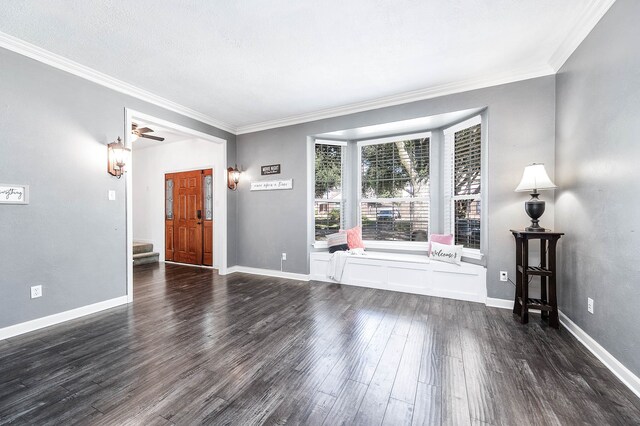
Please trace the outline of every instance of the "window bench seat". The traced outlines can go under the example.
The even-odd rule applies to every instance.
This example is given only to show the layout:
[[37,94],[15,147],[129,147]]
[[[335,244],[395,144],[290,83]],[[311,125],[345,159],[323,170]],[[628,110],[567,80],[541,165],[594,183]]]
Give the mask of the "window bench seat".
[[[482,266],[464,262],[460,265],[432,261],[425,255],[406,254],[370,251],[363,255],[348,256],[340,284],[350,285],[463,300],[484,303],[486,302],[486,268]],[[327,270],[331,254],[327,252],[311,252],[310,257],[310,279],[315,281],[337,282],[328,277]]]

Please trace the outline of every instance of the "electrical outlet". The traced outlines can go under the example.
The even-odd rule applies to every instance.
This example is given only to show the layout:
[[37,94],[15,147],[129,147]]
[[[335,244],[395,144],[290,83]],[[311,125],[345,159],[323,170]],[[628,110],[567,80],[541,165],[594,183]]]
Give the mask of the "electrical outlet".
[[500,281],[508,281],[508,272],[506,271],[500,271]]
[[116,200],[116,191],[114,190],[109,190],[108,193],[108,199],[109,201],[113,201]]
[[287,260],[287,254],[283,252],[282,255],[282,260]]
[[594,300],[592,298],[588,298],[588,304],[587,308],[589,313],[593,314],[594,312]]
[[36,285],[38,286],[33,286],[30,288],[31,292],[31,297],[32,299],[41,297],[42,295],[42,286],[40,285]]

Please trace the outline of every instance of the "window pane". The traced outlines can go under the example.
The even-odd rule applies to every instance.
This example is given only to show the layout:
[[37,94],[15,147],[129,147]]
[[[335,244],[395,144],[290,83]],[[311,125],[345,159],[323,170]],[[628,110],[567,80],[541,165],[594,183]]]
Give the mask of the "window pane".
[[480,249],[480,219],[481,209],[480,200],[454,200],[454,226],[455,244],[463,245],[468,248],[476,249]]
[[361,151],[361,177],[362,185],[361,192],[363,198],[406,198],[429,197],[429,138],[417,139],[362,146]]
[[361,202],[362,227],[363,239],[368,240],[391,241],[427,241],[428,237],[429,221],[429,203],[424,201],[404,201],[402,202],[385,203],[383,202]]
[[205,200],[204,204],[205,208],[205,220],[213,220],[213,181],[211,175],[207,175],[204,179],[204,188]]
[[326,236],[329,234],[336,233],[340,229],[341,223],[341,202],[321,201],[316,201],[314,206],[315,226],[315,240],[318,241],[326,240]]
[[480,194],[481,188],[481,124],[477,125],[455,132],[454,139],[454,195],[475,195]]
[[[416,139],[361,146],[361,218],[363,230],[363,239],[368,240],[393,241],[427,241],[429,229],[429,195],[430,191],[429,166],[429,138]],[[394,198],[385,203],[384,198]],[[416,199],[420,197],[420,201],[410,201]],[[401,202],[397,199],[407,199]]]
[[315,144],[315,198],[334,199],[341,198],[342,180],[342,175],[343,147],[335,145]]
[[315,144],[315,195],[316,201],[314,202],[315,236],[316,241],[326,240],[326,235],[337,232],[340,228],[342,224],[342,178],[344,157],[344,151],[343,146],[337,145]]
[[165,199],[165,212],[167,220],[173,220],[173,180],[169,178],[166,182]]

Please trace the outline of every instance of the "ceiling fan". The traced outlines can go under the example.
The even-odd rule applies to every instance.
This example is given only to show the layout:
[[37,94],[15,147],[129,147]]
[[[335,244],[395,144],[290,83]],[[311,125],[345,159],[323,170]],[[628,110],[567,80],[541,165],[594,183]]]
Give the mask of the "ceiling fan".
[[138,128],[138,126],[136,123],[132,123],[132,133],[137,137],[150,139],[158,141],[164,141],[165,138],[156,136],[149,135],[146,133],[151,133],[155,131],[147,127]]

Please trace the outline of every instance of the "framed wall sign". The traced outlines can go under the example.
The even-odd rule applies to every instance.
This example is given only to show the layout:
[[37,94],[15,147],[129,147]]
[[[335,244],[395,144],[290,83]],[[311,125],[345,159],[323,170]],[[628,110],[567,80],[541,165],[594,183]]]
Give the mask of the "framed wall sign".
[[285,180],[261,181],[251,183],[251,191],[279,190],[293,189],[292,179],[287,179]]
[[29,185],[2,184],[0,182],[0,204],[29,204]]
[[281,165],[279,164],[275,164],[273,165],[269,165],[261,166],[261,175],[265,175],[280,174],[281,170]]

